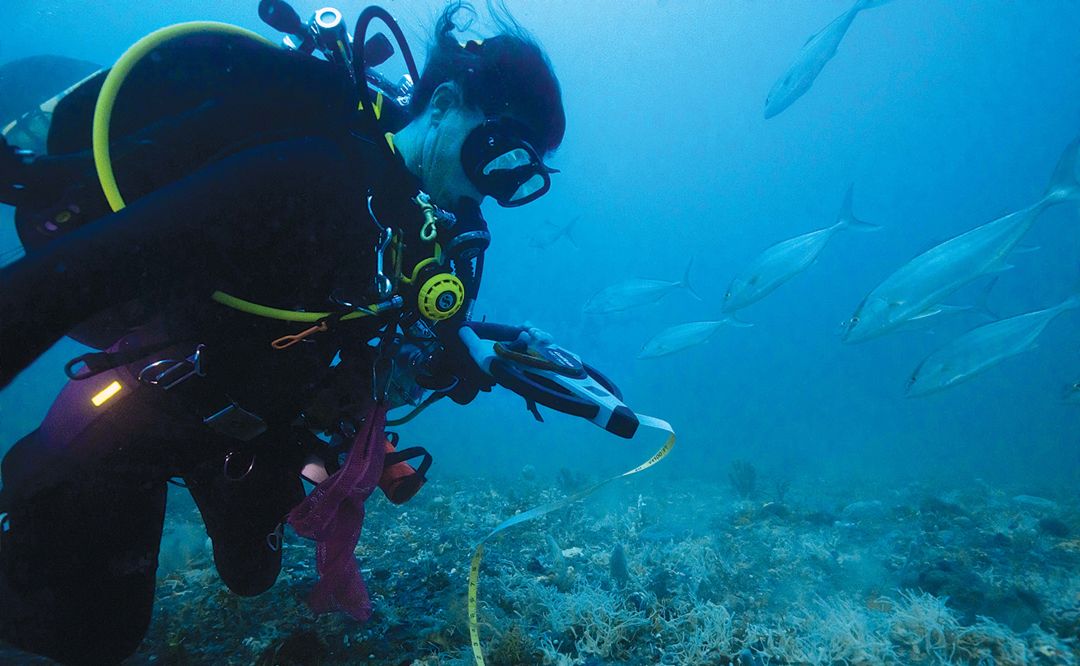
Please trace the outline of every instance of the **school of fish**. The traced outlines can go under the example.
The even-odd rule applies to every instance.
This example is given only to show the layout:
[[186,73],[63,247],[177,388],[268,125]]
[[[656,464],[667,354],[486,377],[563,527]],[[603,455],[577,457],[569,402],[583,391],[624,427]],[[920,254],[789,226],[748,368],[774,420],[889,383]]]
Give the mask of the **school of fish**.
[[[929,328],[943,318],[971,312],[985,319],[983,323],[938,348],[917,365],[908,380],[904,395],[916,397],[944,390],[1033,347],[1039,337],[1055,318],[1080,306],[1080,284],[1058,305],[1002,318],[987,307],[987,298],[997,282],[996,275],[1010,268],[1009,256],[1029,250],[1018,245],[1043,212],[1062,203],[1080,203],[1080,136],[1063,150],[1043,196],[1026,206],[939,243],[904,263],[868,292],[842,327],[841,337],[844,344],[855,344],[900,331]],[[662,330],[644,343],[637,358],[646,359],[669,355],[705,343],[722,328],[751,326],[735,317],[737,312],[767,297],[785,283],[813,266],[835,234],[844,231],[871,232],[881,227],[858,219],[853,212],[853,190],[849,187],[833,224],[778,242],[762,251],[732,278],[716,318],[678,324]],[[773,86],[766,99],[765,119],[776,116],[805,94],[830,60],[859,12],[886,4],[892,0],[857,0],[851,8],[808,39],[787,71]],[[586,315],[601,315],[625,311],[654,304],[673,292],[686,291],[699,300],[690,283],[691,261],[679,282],[639,278],[626,280],[602,289],[586,302],[583,309]],[[976,304],[951,305],[944,301],[968,284],[991,275]],[[1080,405],[1080,380],[1065,388],[1062,401]],[[553,243],[564,234],[555,226],[547,236],[552,239],[539,248]]]

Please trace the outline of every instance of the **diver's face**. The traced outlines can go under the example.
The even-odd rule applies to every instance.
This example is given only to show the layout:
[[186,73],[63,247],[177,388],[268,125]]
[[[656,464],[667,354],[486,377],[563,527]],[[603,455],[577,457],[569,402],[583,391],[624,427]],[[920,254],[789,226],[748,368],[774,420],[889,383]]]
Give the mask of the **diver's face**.
[[480,110],[465,107],[456,88],[451,83],[438,87],[432,96],[422,148],[419,174],[423,188],[438,206],[454,209],[463,197],[480,203],[484,195],[477,190],[466,175],[461,160],[462,144],[470,132],[483,123],[485,116]]

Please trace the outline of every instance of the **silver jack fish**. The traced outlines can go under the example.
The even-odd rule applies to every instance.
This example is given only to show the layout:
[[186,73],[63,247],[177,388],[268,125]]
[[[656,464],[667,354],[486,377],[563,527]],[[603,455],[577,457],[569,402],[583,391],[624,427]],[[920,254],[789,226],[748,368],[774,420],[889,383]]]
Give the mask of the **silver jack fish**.
[[1062,312],[1080,307],[1080,293],[1075,293],[1058,305],[985,324],[966,333],[934,352],[917,367],[908,382],[906,393],[908,397],[920,396],[947,388],[968,379],[976,374],[993,366],[1010,357],[1034,348],[1036,340],[1051,321]]
[[842,341],[849,343],[861,342],[897,329],[905,322],[922,316],[951,294],[980,276],[1012,268],[1005,260],[1042,211],[1056,204],[1068,201],[1080,201],[1080,184],[1076,172],[1080,143],[1078,138],[1066,148],[1059,161],[1047,191],[1041,199],[1032,205],[985,224],[946,241],[917,256],[887,278],[866,296],[846,325]]
[[[939,304],[902,323],[894,331],[928,331],[933,332],[933,328],[939,323],[953,319],[966,314],[973,314],[987,321],[994,321],[1002,318],[989,307],[989,295],[999,279],[995,276],[983,289],[976,302],[970,305]],[[846,330],[847,322],[842,322],[840,331],[841,335]]]
[[753,325],[729,317],[720,320],[712,321],[691,322],[674,326],[662,331],[647,342],[636,357],[640,359],[651,358],[667,355],[705,342],[718,330],[725,325],[737,327],[749,327]]
[[685,289],[700,301],[701,299],[692,288],[690,281],[690,271],[693,263],[692,259],[686,266],[682,280],[677,282],[643,279],[633,279],[604,288],[586,302],[583,311],[588,314],[604,314],[622,311],[642,306],[658,301],[675,290]]
[[729,313],[743,308],[763,298],[784,283],[813,264],[835,233],[844,229],[867,231],[879,230],[879,226],[857,220],[852,211],[853,187],[849,187],[836,221],[833,225],[777,243],[764,251],[732,281],[725,295],[723,311]]
[[851,9],[835,19],[820,31],[809,38],[788,70],[773,86],[767,97],[764,114],[765,119],[772,118],[783,111],[809,90],[815,80],[827,63],[835,55],[837,48],[857,14],[862,10],[879,6],[892,0],[857,0]]

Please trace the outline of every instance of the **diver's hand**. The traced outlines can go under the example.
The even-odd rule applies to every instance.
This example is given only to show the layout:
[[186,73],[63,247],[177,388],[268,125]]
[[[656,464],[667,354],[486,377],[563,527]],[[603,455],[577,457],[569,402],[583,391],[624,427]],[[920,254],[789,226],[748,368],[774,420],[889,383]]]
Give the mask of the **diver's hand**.
[[464,357],[458,356],[453,357],[450,370],[457,379],[455,386],[446,393],[455,402],[462,405],[472,402],[481,391],[490,392],[495,383],[494,379],[480,368],[475,362],[467,352]]
[[[447,393],[451,399],[460,404],[466,404],[472,401],[480,391],[490,391],[495,383],[494,379],[479,367],[455,330],[454,334],[445,338],[444,347],[445,351],[439,360],[439,366],[447,373],[457,377],[459,383]],[[484,338],[504,341],[510,348],[524,353],[530,348],[544,347],[553,344],[553,337],[548,333],[526,322],[519,326],[512,326],[466,322],[464,326],[487,327],[480,335]]]
[[524,344],[527,346],[547,346],[553,344],[554,340],[553,336],[545,331],[534,326],[527,321],[522,324],[523,329],[515,342]]
[[[432,376],[440,380],[444,379],[454,382],[454,386],[445,392],[454,402],[462,405],[470,403],[480,391],[489,392],[495,383],[493,378],[481,369],[463,342],[458,332],[460,327],[440,329],[437,333],[443,349],[432,360]],[[466,321],[463,325],[469,325]]]

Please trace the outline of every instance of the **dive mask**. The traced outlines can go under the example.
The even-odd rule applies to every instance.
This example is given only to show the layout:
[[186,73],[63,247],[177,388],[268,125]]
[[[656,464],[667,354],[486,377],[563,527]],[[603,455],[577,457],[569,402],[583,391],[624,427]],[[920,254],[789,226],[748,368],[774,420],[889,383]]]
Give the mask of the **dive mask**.
[[524,137],[527,133],[525,126],[506,117],[489,117],[466,137],[462,145],[461,158],[464,171],[474,186],[483,194],[492,197],[502,207],[517,207],[533,201],[547,192],[551,184],[549,174],[559,172],[544,164],[537,152]]

